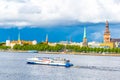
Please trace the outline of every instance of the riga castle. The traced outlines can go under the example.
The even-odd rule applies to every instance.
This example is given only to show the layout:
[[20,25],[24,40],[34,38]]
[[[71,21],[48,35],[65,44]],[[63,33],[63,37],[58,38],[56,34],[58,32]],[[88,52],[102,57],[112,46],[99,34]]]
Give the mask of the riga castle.
[[13,46],[17,44],[22,45],[27,44],[32,45],[36,45],[37,43],[37,41],[36,40],[30,41],[21,40],[20,37],[20,32],[18,35],[18,40],[12,40],[14,41],[6,40],[6,46],[10,46],[11,48],[15,47]]

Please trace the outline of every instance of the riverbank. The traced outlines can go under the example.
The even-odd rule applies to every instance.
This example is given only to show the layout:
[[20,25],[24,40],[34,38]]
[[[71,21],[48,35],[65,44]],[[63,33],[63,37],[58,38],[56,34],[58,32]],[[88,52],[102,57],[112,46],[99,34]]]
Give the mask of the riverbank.
[[82,53],[78,54],[74,54],[77,55],[85,55],[98,56],[120,56],[120,54],[116,54],[112,53],[113,54],[109,53],[111,54],[105,54],[93,53]]
[[[84,55],[97,56],[120,56],[120,53],[85,53],[81,52],[83,53],[79,52],[54,52],[42,51],[38,51],[38,54],[64,54],[77,55]],[[28,51],[18,50],[0,50],[0,52],[4,52],[17,53],[30,53]]]
[[[84,55],[97,56],[120,56],[120,54],[110,53],[87,53],[75,52],[65,52],[67,53],[61,52],[43,52],[46,54],[66,54],[79,55]],[[41,53],[40,51],[39,53]]]

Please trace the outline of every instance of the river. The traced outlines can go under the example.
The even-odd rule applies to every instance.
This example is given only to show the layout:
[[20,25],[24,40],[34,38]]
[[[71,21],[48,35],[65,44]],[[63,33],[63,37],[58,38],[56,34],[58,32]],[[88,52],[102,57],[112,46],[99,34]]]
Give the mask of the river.
[[[16,53],[0,52],[0,80],[120,80],[120,57],[108,56],[93,56],[81,55],[77,55],[59,54],[46,54],[40,53],[42,54],[32,53]],[[32,65],[26,64],[26,59],[29,58],[36,57],[34,56],[47,57],[61,57],[69,59],[74,65],[73,67],[68,68],[55,66],[39,65]]]

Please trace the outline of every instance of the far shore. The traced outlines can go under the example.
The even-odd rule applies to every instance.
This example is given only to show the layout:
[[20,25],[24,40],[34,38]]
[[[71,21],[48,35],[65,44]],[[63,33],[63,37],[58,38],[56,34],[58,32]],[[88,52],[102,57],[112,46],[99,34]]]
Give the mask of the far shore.
[[[109,53],[111,54],[107,53],[106,54],[104,53],[87,53],[75,52],[65,52],[67,53],[61,52],[46,52],[44,53],[51,54],[67,54],[80,55],[84,55],[97,56],[120,56],[120,53]],[[40,53],[41,53],[41,52],[40,51]]]
[[[77,55],[84,55],[97,56],[120,56],[120,53],[90,53],[76,52],[54,52],[42,51],[38,51],[38,54],[64,54]],[[17,53],[27,53],[29,51],[17,50],[0,50],[0,52],[4,52]]]

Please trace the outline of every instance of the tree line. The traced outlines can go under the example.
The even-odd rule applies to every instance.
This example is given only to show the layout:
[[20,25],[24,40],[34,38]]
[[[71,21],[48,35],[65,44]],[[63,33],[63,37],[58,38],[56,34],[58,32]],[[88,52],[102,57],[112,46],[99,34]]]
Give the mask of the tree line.
[[9,46],[5,46],[5,43],[0,43],[0,50],[7,50],[11,48]]
[[[47,44],[43,43],[39,43],[36,45],[30,45],[26,44],[22,45],[16,44],[13,48],[13,50],[35,50],[42,51],[57,52],[74,52],[89,53],[120,53],[120,48],[96,48],[86,47],[82,47],[75,45],[66,45],[56,44],[55,46],[51,46]],[[0,43],[0,50],[6,50],[11,49],[11,47],[5,46],[5,43]]]
[[64,49],[64,45],[60,45],[58,44],[55,46],[51,46],[47,44],[41,43],[40,43],[36,45],[18,45],[18,44],[13,47],[14,50],[32,50],[45,51],[58,52],[62,51]]
[[58,52],[64,52],[62,51],[69,52],[76,52],[91,53],[120,53],[120,48],[97,48],[83,47],[78,46],[74,45],[66,45],[56,44],[55,46],[51,46],[47,44],[41,43],[40,43],[36,45],[16,45],[12,48],[15,50],[34,50],[43,51]]

